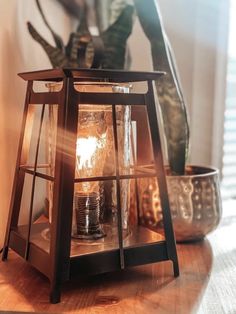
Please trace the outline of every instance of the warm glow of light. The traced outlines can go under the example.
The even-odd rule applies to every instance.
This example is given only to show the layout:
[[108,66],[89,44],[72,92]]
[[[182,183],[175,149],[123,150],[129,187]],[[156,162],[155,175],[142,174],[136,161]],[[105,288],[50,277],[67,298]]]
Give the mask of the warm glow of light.
[[105,133],[99,138],[92,136],[84,137],[80,137],[77,139],[76,150],[76,167],[78,172],[81,170],[86,170],[94,168],[96,163],[96,159],[99,159],[99,155],[100,155],[99,151],[105,147],[106,139],[106,135]]
[[78,138],[77,141],[76,149],[77,161],[77,166],[78,170],[80,170],[84,168],[92,168],[92,158],[97,148],[97,139],[94,137],[90,137],[86,138]]

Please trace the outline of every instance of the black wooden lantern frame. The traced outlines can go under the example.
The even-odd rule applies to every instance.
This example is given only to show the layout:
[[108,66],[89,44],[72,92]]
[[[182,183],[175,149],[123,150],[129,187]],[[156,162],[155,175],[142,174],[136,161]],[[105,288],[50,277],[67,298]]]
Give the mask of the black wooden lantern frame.
[[[53,69],[19,74],[21,78],[28,81],[23,119],[9,215],[2,259],[7,260],[8,247],[15,251],[37,269],[49,278],[51,286],[50,295],[50,302],[55,303],[60,301],[61,284],[76,275],[100,273],[114,271],[128,267],[161,261],[171,260],[173,264],[174,275],[178,277],[179,271],[178,262],[169,204],[157,116],[153,87],[153,81],[157,80],[164,73],[158,72],[132,72],[101,70]],[[74,183],[88,181],[88,180],[101,181],[112,180],[116,182],[118,229],[119,246],[109,250],[77,255],[71,254],[71,237]],[[104,176],[92,178],[81,178],[75,179],[75,153],[78,118],[78,107],[83,104],[106,105],[112,106],[112,117],[113,123],[116,170],[114,176]],[[160,241],[135,243],[135,240],[129,246],[123,244],[120,191],[120,179],[133,179],[137,182],[138,178],[156,177],[159,187],[161,204],[163,215],[163,223],[165,238]],[[152,167],[147,170],[137,168],[132,174],[122,175],[119,171],[116,105],[131,106],[136,108],[145,107],[149,124],[154,160]],[[34,167],[25,166],[29,149],[29,143],[24,140],[26,123],[30,104],[42,105],[44,110],[45,105],[58,105],[58,116],[57,127],[61,132],[56,141],[55,173],[53,177],[37,171],[39,140],[40,142],[40,131],[38,135]],[[37,177],[54,182],[53,199],[53,209],[51,226],[50,243],[48,249],[44,249],[31,241],[31,236],[38,237],[46,224],[32,224],[34,189],[35,181]],[[101,93],[79,92],[75,90],[74,85],[77,81],[96,82],[114,82],[118,83],[146,81],[148,87],[147,92],[139,94],[135,93],[124,94],[120,93]],[[24,226],[18,226],[19,214],[24,182],[26,173],[32,176],[32,189],[28,225]],[[34,92],[33,85],[34,81],[53,82],[62,82],[62,89],[57,92]],[[138,233],[146,233],[145,228],[138,226]],[[142,124],[137,127],[142,130]],[[138,205],[138,196],[136,192],[137,203]],[[68,142],[68,134],[71,134]],[[68,155],[68,151],[74,153]]]

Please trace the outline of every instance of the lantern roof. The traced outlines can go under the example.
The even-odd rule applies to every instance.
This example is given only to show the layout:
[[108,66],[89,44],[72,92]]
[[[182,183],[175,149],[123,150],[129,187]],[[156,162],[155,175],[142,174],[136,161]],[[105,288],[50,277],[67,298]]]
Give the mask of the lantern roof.
[[152,72],[134,71],[115,70],[107,69],[106,70],[102,69],[85,69],[63,68],[58,69],[49,69],[29,72],[19,73],[18,75],[25,80],[28,81],[32,80],[37,81],[60,81],[66,78],[72,78],[76,81],[86,80],[97,81],[124,82],[134,82],[152,80],[156,80],[166,73],[165,72],[157,71]]

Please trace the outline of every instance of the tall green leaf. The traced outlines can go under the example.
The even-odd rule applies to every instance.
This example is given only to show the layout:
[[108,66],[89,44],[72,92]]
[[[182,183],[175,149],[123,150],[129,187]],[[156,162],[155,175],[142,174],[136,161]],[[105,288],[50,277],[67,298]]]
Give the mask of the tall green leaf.
[[172,174],[180,175],[184,174],[189,142],[189,130],[186,109],[185,101],[182,94],[181,87],[177,73],[177,69],[171,50],[169,43],[167,42],[159,11],[155,0],[150,0],[146,1],[142,0],[134,0],[136,10],[143,29],[150,42],[154,69],[155,70],[165,71],[166,75],[162,77],[161,82],[156,83],[157,92],[162,114],[164,126],[169,162]]
[[126,48],[127,40],[130,35],[132,31],[133,23],[133,16],[134,10],[133,6],[127,5],[119,17],[114,24],[113,24],[104,32],[101,35],[104,45],[104,57],[102,61],[102,68],[109,69],[124,69],[126,52]]
[[68,66],[68,61],[63,51],[57,47],[54,47],[51,45],[41,36],[30,22],[27,23],[29,32],[34,39],[40,44],[45,51],[48,56],[51,63],[54,68],[60,68]]
[[115,23],[118,18],[121,14],[127,5],[128,5],[133,1],[127,0],[94,0],[94,4],[95,14],[97,18],[97,22],[99,29],[101,33],[108,29],[108,27]]

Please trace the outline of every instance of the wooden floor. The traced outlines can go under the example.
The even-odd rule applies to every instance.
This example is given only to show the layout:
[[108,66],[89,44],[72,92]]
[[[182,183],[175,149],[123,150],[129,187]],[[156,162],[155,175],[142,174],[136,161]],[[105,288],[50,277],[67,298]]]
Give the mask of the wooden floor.
[[71,282],[65,285],[62,294],[62,300],[60,304],[52,305],[48,303],[49,284],[47,280],[38,272],[11,251],[7,262],[0,262],[0,311],[51,313],[81,313],[96,314],[103,313],[116,314],[123,313],[152,314],[167,313],[188,314],[193,313],[220,314],[224,313],[231,314],[236,313],[236,202],[225,202],[224,207],[224,217],[219,228],[203,241],[193,244],[178,245],[178,252],[181,275],[177,279],[173,277],[170,263],[166,262],[134,268],[121,272],[95,276],[79,282]]

